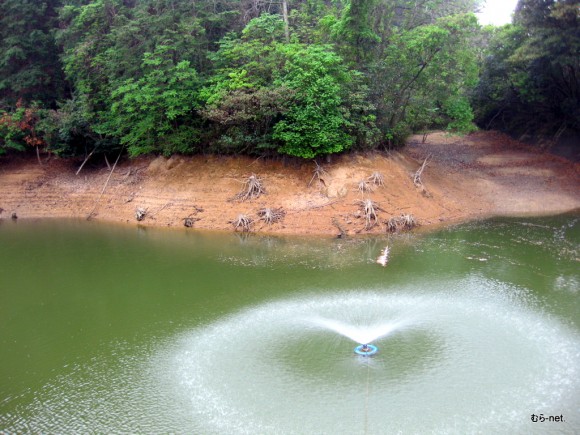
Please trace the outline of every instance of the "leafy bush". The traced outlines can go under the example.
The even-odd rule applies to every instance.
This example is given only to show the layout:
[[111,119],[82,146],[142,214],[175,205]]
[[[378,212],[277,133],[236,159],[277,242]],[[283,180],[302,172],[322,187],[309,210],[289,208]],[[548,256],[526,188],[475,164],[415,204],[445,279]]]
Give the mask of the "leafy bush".
[[120,137],[121,142],[127,146],[131,156],[154,152],[161,152],[167,155],[177,151],[182,152],[191,151],[193,144],[199,140],[199,132],[189,122],[197,105],[197,94],[200,83],[197,73],[187,61],[174,62],[169,52],[171,47],[160,45],[154,53],[145,53],[142,65],[144,73],[138,80],[130,79],[126,80],[112,92],[111,118],[106,133]]

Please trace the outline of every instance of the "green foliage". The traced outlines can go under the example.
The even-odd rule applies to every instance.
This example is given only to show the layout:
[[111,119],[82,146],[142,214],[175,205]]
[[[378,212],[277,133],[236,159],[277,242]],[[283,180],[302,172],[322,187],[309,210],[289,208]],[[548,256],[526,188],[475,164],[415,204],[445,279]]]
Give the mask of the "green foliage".
[[376,88],[380,122],[380,127],[388,132],[387,141],[394,145],[401,143],[409,133],[430,128],[444,128],[454,131],[466,132],[474,128],[472,124],[473,115],[466,95],[475,86],[478,72],[475,51],[470,43],[471,35],[475,35],[478,23],[472,14],[443,17],[432,24],[417,27],[407,31],[399,31],[391,36],[391,42],[385,54],[384,60],[375,66],[373,75],[385,78]]
[[5,112],[0,115],[0,154],[4,154],[9,149],[13,149],[19,151],[25,151],[25,146],[24,139],[25,133],[18,123],[23,115],[23,110],[17,110],[16,113],[11,113]]
[[348,0],[342,12],[341,19],[333,26],[336,33],[337,40],[345,53],[360,67],[362,62],[370,60],[371,56],[376,44],[381,41],[381,37],[372,28],[373,20],[372,13],[376,4],[376,0]]
[[[223,1],[218,2],[175,0],[49,0],[42,2],[6,0],[0,3],[0,106],[5,112],[0,130],[2,148],[22,148],[32,136],[16,126],[20,112],[15,103],[21,99],[23,108],[34,109],[34,137],[49,151],[63,156],[118,152],[124,146],[132,157],[143,153],[206,152],[270,155],[281,154],[310,158],[353,149],[364,150],[403,143],[408,133],[433,128],[464,132],[473,130],[474,101],[478,122],[502,119],[525,119],[514,115],[540,106],[541,120],[578,118],[578,55],[577,18],[573,0],[520,0],[517,27],[481,32],[472,13],[478,0],[345,0],[334,2],[307,0],[289,3],[288,20],[283,19],[282,3]],[[478,77],[478,60],[485,65],[475,97],[471,99]],[[491,57],[486,61],[482,41],[489,41]]]
[[199,87],[199,77],[188,61],[182,61],[175,64],[172,59],[170,46],[159,46],[154,53],[145,53],[142,65],[143,76],[137,80],[127,79],[112,92],[111,116],[104,132],[120,138],[122,144],[126,145],[131,156],[160,151],[167,155],[176,152],[190,152],[193,144],[198,141],[198,130],[189,122],[197,103],[197,91]]
[[219,141],[223,152],[232,152],[239,151],[241,147],[245,147],[247,152],[268,150],[277,148],[272,137],[272,126],[281,115],[287,112],[295,92],[289,88],[272,86],[256,89],[233,89],[229,92],[221,95],[220,99],[216,99],[203,110],[202,115],[208,120],[218,124],[218,128],[223,132]]
[[370,112],[371,106],[365,102],[366,90],[357,72],[348,69],[340,56],[333,52],[332,47],[315,44],[284,43],[283,23],[280,17],[265,14],[260,17],[250,21],[239,37],[231,33],[220,42],[220,50],[211,57],[217,69],[200,95],[206,106],[202,113],[205,119],[220,125],[215,127],[218,148],[222,151],[233,152],[243,149],[245,153],[263,152],[268,150],[305,158],[311,158],[318,155],[340,152],[349,148],[358,140],[364,140],[366,134],[372,140],[374,120]]
[[442,108],[449,121],[447,125],[447,130],[454,132],[458,132],[463,134],[471,132],[477,129],[473,122],[474,118],[474,114],[469,101],[464,95],[454,95],[442,102]]
[[340,152],[351,147],[355,139],[345,130],[349,123],[342,112],[341,84],[349,80],[349,74],[340,57],[331,51],[329,47],[315,46],[286,45],[281,47],[282,54],[287,59],[277,82],[295,91],[293,104],[282,120],[275,125],[273,137],[284,143],[279,149],[281,153],[309,159],[321,155]]
[[61,5],[61,0],[46,0],[42,2],[37,2],[30,0],[2,0],[0,4],[0,108],[9,109],[14,109],[18,100],[28,104],[34,101],[53,106],[56,100],[63,97],[66,92],[64,86],[62,68],[58,58],[58,54],[52,32],[57,25],[56,16],[56,10]]
[[511,133],[546,136],[560,135],[567,130],[571,136],[580,130],[580,44],[578,2],[572,0],[556,1],[520,0],[516,11],[514,25],[509,25],[491,32],[487,58],[484,62],[480,82],[473,100],[478,107],[477,120],[481,126],[500,129]]
[[[106,152],[119,148],[119,140],[126,144],[133,155],[151,151],[159,151],[165,153],[190,151],[200,134],[187,115],[193,110],[192,92],[197,92],[199,81],[196,71],[207,67],[207,51],[213,42],[208,39],[208,33],[220,38],[226,30],[221,27],[230,27],[232,19],[231,10],[212,11],[211,5],[183,1],[145,0],[138,2],[128,2],[120,0],[94,0],[86,4],[69,1],[61,11],[61,28],[58,32],[58,40],[63,48],[64,71],[75,89],[75,112],[81,114],[89,129],[83,137]],[[147,53],[155,53],[154,58],[146,59]],[[187,88],[191,84],[194,88]]]

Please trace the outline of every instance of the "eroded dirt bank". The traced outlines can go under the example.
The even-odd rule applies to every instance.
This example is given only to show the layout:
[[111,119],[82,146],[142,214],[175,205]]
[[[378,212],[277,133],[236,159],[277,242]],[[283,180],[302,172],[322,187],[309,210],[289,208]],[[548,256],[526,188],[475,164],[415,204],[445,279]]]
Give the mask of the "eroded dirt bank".
[[[331,164],[321,164],[326,172],[313,178],[315,166],[313,162],[291,165],[259,159],[204,156],[138,159],[119,163],[101,195],[110,170],[85,168],[79,175],[74,175],[80,162],[53,158],[41,166],[33,159],[2,157],[0,162],[0,219],[10,219],[15,212],[19,219],[53,217],[79,218],[144,225],[183,227],[185,218],[192,217],[193,229],[233,230],[231,222],[241,213],[254,219],[253,231],[283,234],[337,235],[341,229],[348,234],[385,233],[385,220],[403,214],[411,214],[424,226],[495,215],[559,213],[580,208],[580,165],[561,158],[538,152],[496,132],[479,132],[465,137],[455,137],[440,133],[431,134],[423,144],[420,136],[412,137],[404,150],[387,154],[347,155],[334,159]],[[253,173],[260,177],[266,190],[259,198],[244,202],[233,200],[243,187],[243,181]],[[363,199],[372,199],[379,207],[377,225],[367,231],[357,203]],[[258,219],[257,212],[264,207],[285,209],[286,217],[279,223],[268,225]],[[384,186],[371,185],[373,191],[361,192],[357,186],[374,172],[384,175]],[[424,188],[415,186],[412,177],[427,156],[431,156],[421,178]],[[138,208],[146,210],[146,217],[138,223],[134,214]]]

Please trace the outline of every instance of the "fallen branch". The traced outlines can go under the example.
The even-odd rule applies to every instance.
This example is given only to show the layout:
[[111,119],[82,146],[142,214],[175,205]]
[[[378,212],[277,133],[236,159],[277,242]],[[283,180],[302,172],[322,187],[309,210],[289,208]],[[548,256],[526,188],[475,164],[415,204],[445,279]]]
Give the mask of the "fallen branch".
[[413,177],[413,182],[416,187],[423,187],[423,184],[421,178],[422,174],[426,167],[428,162],[432,155],[428,155],[424,160],[422,165],[415,173]]
[[113,173],[122,153],[123,149],[122,147],[117,158],[112,168],[106,181],[96,202],[95,205],[92,210],[87,217],[87,220],[90,220],[94,214],[107,186]]
[[170,202],[165,203],[161,208],[156,211],[152,213],[150,213],[150,217],[152,217],[159,213],[166,208],[173,205],[173,202],[169,201]]
[[[80,166],[75,174],[77,176],[78,176],[84,166],[90,158],[94,153],[96,151],[97,147],[95,147],[88,155],[84,160]],[[109,168],[110,170],[110,165]]]

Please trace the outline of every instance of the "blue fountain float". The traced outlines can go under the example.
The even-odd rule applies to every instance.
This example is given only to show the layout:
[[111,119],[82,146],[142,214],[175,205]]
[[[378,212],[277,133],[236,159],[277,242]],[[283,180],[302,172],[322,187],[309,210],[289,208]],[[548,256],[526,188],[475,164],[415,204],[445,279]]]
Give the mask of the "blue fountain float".
[[355,353],[362,356],[371,356],[377,353],[378,351],[378,347],[374,345],[366,344],[362,344],[358,346],[354,349]]

